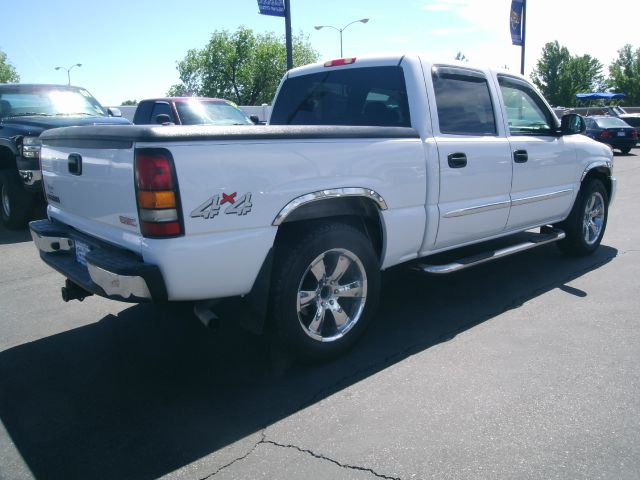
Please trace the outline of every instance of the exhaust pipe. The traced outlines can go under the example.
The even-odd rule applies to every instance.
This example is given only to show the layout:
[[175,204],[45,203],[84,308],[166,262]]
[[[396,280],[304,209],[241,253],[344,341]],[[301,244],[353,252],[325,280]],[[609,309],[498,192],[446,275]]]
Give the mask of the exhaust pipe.
[[195,315],[205,327],[211,330],[217,330],[220,325],[220,320],[218,316],[214,313],[212,309],[218,302],[217,300],[209,300],[207,301],[202,301],[195,303],[193,311]]
[[94,295],[93,294],[66,278],[65,286],[61,288],[61,292],[62,298],[64,302],[68,302],[72,300],[76,300],[83,301],[86,297]]

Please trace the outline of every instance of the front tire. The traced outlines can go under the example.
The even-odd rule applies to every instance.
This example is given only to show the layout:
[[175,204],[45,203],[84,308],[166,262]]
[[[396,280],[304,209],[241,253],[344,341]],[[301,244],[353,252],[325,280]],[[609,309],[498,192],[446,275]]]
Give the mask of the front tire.
[[16,171],[10,169],[0,170],[0,212],[2,221],[7,228],[14,229],[20,229],[26,226],[33,203],[33,198],[31,194],[24,190],[19,177]]
[[566,232],[566,238],[557,243],[558,247],[565,253],[576,256],[583,256],[593,253],[599,246],[605,231],[608,217],[608,194],[603,184],[599,179],[592,178],[585,181],[579,192],[569,217],[557,226]]
[[377,257],[368,238],[360,231],[349,225],[338,223],[320,223],[306,230],[303,235],[294,241],[285,242],[279,250],[274,267],[274,285],[272,297],[272,314],[277,336],[284,345],[300,358],[307,361],[322,361],[338,356],[347,350],[361,337],[374,314],[377,305],[380,287],[380,271]]

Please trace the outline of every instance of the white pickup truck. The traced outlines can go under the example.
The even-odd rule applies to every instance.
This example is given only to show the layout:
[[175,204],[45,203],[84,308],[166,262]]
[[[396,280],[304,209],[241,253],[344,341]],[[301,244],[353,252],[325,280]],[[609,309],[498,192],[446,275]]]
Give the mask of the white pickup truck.
[[[194,301],[196,314],[204,321],[226,315],[259,333],[267,324],[285,344],[306,358],[323,359],[342,353],[360,337],[375,312],[380,289],[380,271],[403,262],[432,274],[448,273],[553,241],[568,254],[586,255],[598,248],[605,230],[608,208],[615,192],[612,149],[585,137],[582,117],[567,114],[560,123],[540,94],[522,76],[459,64],[437,64],[415,55],[343,59],[297,68],[286,73],[277,92],[269,126],[215,127],[155,126],[72,127],[48,131],[42,135],[42,167],[49,219],[30,223],[32,236],[43,260],[67,278],[63,299],[82,299],[92,293],[120,301]],[[433,260],[446,250],[450,259],[443,264]]]

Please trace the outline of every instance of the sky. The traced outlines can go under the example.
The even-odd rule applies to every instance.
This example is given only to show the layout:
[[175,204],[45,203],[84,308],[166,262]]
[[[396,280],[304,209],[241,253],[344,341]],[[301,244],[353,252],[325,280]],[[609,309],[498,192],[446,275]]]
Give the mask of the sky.
[[[55,66],[68,67],[77,63],[83,64],[71,70],[72,84],[85,87],[105,106],[115,106],[126,100],[164,96],[171,85],[179,83],[176,65],[191,48],[203,48],[215,30],[235,31],[241,25],[259,33],[273,32],[284,37],[284,18],[258,15],[257,0],[184,0],[180,2],[161,0],[65,0],[61,1],[31,0],[27,2],[0,0],[4,20],[0,32],[0,49],[5,52],[24,83],[67,83],[67,72]],[[354,20],[369,18],[369,22],[350,25],[343,33],[344,57],[396,53],[420,53],[432,59],[452,60],[460,50],[471,63],[520,71],[520,47],[512,46],[508,24],[510,0],[290,0],[294,34],[302,32],[324,60],[340,57],[339,33],[330,29],[315,30],[314,25],[333,25],[339,29]],[[640,48],[639,0],[615,0],[608,4],[619,14],[599,14],[583,0],[527,0],[527,40],[525,75],[530,74],[546,42],[557,40],[574,55],[591,54],[607,66],[617,57],[617,50],[627,43]]]

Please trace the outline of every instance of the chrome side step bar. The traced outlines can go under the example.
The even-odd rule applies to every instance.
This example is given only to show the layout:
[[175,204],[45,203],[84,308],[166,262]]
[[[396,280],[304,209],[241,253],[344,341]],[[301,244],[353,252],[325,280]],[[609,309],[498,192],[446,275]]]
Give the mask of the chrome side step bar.
[[557,229],[543,226],[542,233],[531,233],[531,240],[526,241],[499,249],[487,251],[479,254],[467,257],[445,264],[438,265],[422,264],[416,265],[415,269],[426,273],[437,274],[446,274],[456,272],[474,266],[502,258],[517,253],[564,239],[566,235],[564,231]]

